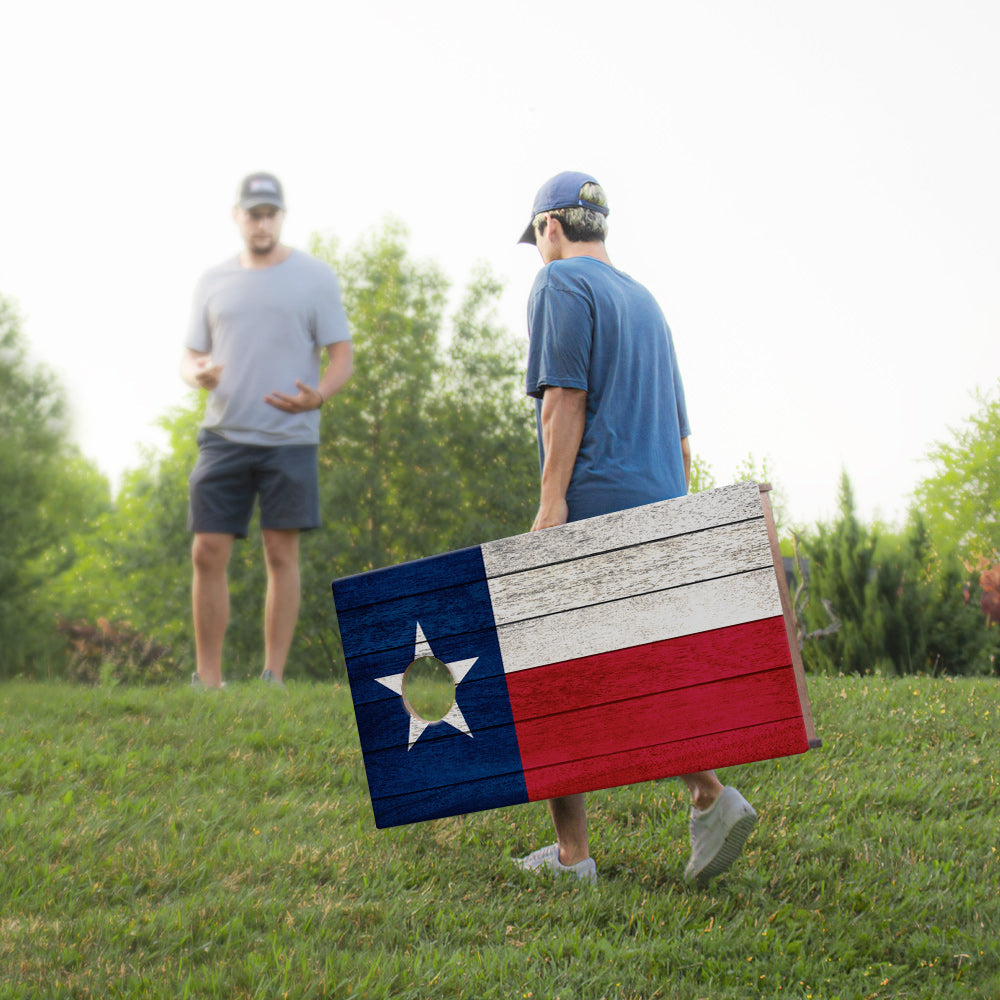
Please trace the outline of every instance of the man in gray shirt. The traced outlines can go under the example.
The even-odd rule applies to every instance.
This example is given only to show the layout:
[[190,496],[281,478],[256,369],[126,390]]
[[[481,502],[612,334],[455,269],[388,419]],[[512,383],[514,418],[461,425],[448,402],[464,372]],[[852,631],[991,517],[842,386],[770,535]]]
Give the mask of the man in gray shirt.
[[[286,209],[280,183],[272,174],[256,173],[244,178],[233,214],[245,245],[240,254],[209,270],[197,284],[181,370],[185,382],[208,393],[205,418],[198,436],[199,457],[190,479],[189,530],[194,531],[192,599],[197,661],[194,683],[217,689],[222,685],[222,649],[229,613],[227,566],[235,538],[246,538],[255,500],[259,501],[267,575],[263,679],[281,685],[300,606],[299,532],[320,526],[317,459],[321,405],[345,384],[353,371],[351,336],[337,278],[327,264],[279,242]],[[321,353],[325,351],[329,361],[321,377]]]

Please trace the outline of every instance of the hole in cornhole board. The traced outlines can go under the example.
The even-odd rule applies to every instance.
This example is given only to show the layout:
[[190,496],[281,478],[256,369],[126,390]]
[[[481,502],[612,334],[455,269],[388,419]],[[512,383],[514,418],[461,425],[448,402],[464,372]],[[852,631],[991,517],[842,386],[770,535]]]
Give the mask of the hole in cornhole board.
[[433,656],[423,656],[412,661],[405,671],[402,686],[403,700],[408,712],[415,717],[427,723],[439,722],[448,714],[455,702],[455,684],[454,679],[447,665]]

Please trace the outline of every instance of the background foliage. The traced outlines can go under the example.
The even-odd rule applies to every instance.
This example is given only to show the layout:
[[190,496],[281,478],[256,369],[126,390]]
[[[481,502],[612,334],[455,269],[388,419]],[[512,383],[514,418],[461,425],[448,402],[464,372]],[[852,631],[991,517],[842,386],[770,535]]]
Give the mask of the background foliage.
[[[503,287],[487,269],[477,268],[458,297],[435,264],[410,257],[405,228],[391,220],[349,250],[317,239],[310,249],[338,272],[355,338],[356,371],[350,383],[323,409],[319,475],[325,526],[302,541],[303,607],[288,672],[320,678],[341,674],[342,663],[329,585],[334,578],[522,532],[530,526],[537,498],[537,457],[532,406],[523,393],[524,341],[500,327],[496,310]],[[205,398],[197,393],[160,420],[168,442],[125,476],[113,504],[107,480],[71,445],[63,391],[49,372],[29,364],[15,307],[0,297],[0,524],[0,676],[63,674],[87,681],[175,680],[193,668],[186,490]],[[783,491],[768,463],[749,456],[733,479],[767,481],[784,554],[797,553],[798,607],[806,666],[815,672],[998,673],[1000,589],[1000,381],[992,392],[976,394],[977,409],[953,435],[930,449],[931,474],[916,489],[914,510],[901,530],[860,523],[845,472],[835,522],[789,530]],[[256,522],[249,540],[235,548],[230,567],[232,609],[224,669],[230,679],[260,671],[265,572]],[[694,454],[691,491],[719,485],[709,463]]]
[[0,676],[28,670],[43,674],[61,668],[63,644],[54,624],[60,606],[49,586],[74,560],[81,545],[80,527],[110,508],[109,484],[70,442],[64,391],[51,373],[29,361],[15,305],[0,296],[0,525]]
[[833,616],[840,625],[835,631],[806,643],[802,651],[808,667],[826,672],[863,673],[878,669],[897,674],[975,674],[995,671],[1000,635],[980,609],[978,581],[959,560],[954,547],[934,550],[923,514],[916,509],[902,534],[882,534],[877,528],[861,524],[856,515],[851,484],[845,472],[841,479],[838,522],[821,526],[799,539],[799,550],[808,562],[799,564],[807,578],[807,601],[798,608],[804,631],[825,629]]
[[[323,407],[319,463],[324,529],[303,536],[301,557],[303,605],[288,672],[323,677],[340,672],[342,663],[330,589],[332,579],[528,530],[537,498],[537,459],[532,408],[523,395],[523,346],[498,325],[495,311],[503,286],[483,268],[473,273],[449,326],[445,318],[450,287],[436,266],[410,258],[404,229],[392,221],[344,254],[334,242],[314,243],[313,252],[338,272],[355,341],[355,374],[344,390]],[[166,415],[160,424],[169,436],[165,451],[147,453],[141,466],[125,478],[114,508],[102,511],[77,560],[58,581],[59,601],[66,618],[127,623],[134,643],[134,629],[169,648],[176,670],[156,672],[164,680],[193,667],[190,615],[189,535],[186,530],[187,478],[198,454],[195,439],[205,400],[194,392],[188,404]],[[256,675],[261,668],[265,572],[256,517],[248,541],[236,545],[230,566],[231,614],[224,667],[228,677]],[[130,669],[126,650],[113,672],[116,679],[153,678],[140,662]]]
[[951,435],[951,439],[934,443],[927,456],[936,470],[918,486],[915,495],[917,504],[924,514],[932,542],[940,550],[955,550],[964,560],[978,560],[981,556],[993,564],[1000,559],[1000,380],[988,392],[978,391],[975,396],[977,408]]

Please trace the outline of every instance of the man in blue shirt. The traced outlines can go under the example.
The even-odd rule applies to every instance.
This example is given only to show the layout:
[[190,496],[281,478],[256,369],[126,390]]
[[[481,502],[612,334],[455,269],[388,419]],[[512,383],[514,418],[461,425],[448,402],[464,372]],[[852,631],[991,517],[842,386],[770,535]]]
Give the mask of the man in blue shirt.
[[[605,194],[593,176],[567,171],[550,179],[536,195],[531,220],[520,241],[536,245],[545,266],[535,280],[527,307],[530,338],[526,389],[535,398],[541,469],[540,503],[532,531],[577,520],[684,495],[690,482],[689,428],[682,384],[669,327],[649,290],[612,266],[605,247],[608,209]],[[756,822],[756,813],[734,787],[723,787],[712,771],[682,776],[692,796],[690,825],[692,853],[686,872],[687,879],[703,884],[727,870],[738,857]],[[590,855],[584,794],[576,794],[548,801],[558,841],[517,861],[525,869],[548,869],[593,882],[598,875]]]

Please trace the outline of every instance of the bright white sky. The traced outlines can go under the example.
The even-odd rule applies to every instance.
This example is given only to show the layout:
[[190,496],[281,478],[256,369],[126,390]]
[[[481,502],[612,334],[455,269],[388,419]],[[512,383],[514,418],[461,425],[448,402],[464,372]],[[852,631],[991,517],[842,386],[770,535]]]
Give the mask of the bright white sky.
[[458,286],[483,259],[508,283],[501,316],[521,335],[526,295],[539,263],[533,249],[515,245],[541,181],[564,168],[590,171],[604,184],[612,207],[608,248],[614,263],[653,289],[673,329],[687,390],[695,452],[726,482],[749,454],[767,459],[795,523],[832,518],[841,468],[849,472],[864,517],[902,518],[913,486],[930,470],[921,456],[975,409],[973,390],[995,386],[1000,369],[1000,5],[992,0],[757,0],[601,2],[367,0],[350,5],[328,0],[69,3],[6,4],[0,18],[3,224],[0,245],[0,292],[20,303],[33,356],[59,371],[71,397],[80,447],[113,479],[140,462],[138,446],[162,444],[152,421],[186,397],[177,370],[191,293],[199,272],[240,248],[229,213],[238,179],[250,170],[271,169],[283,179],[289,204],[285,240],[303,247],[314,230],[352,244],[391,214],[408,225],[414,255],[435,260]]

